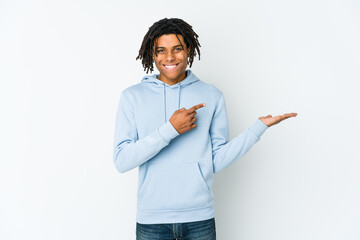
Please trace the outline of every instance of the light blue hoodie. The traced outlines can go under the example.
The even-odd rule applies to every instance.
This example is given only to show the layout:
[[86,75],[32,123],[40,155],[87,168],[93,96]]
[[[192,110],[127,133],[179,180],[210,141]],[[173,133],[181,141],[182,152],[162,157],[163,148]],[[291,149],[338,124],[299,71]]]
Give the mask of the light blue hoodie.
[[[139,173],[137,211],[137,222],[145,224],[190,222],[205,220],[215,217],[214,202],[214,195],[212,190],[213,174],[223,170],[243,155],[257,142],[268,127],[261,120],[257,119],[252,126],[230,141],[225,101],[222,92],[212,85],[199,80],[191,70],[186,70],[187,75],[185,79],[175,85],[169,85],[158,79],[158,74],[144,76],[141,82],[124,90],[121,94],[117,112],[115,128],[113,160],[118,171],[122,173],[139,166]],[[196,110],[196,127],[180,135],[168,120],[175,111],[182,108],[187,109],[204,102],[206,106]]]

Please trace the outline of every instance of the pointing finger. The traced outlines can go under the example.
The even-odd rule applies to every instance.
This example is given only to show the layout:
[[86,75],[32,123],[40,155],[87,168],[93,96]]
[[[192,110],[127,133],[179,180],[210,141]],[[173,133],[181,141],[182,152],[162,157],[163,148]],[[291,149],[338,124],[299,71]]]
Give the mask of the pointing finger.
[[203,104],[198,104],[192,107],[187,110],[187,113],[190,114],[199,109],[200,108],[205,106],[205,103],[201,103]]

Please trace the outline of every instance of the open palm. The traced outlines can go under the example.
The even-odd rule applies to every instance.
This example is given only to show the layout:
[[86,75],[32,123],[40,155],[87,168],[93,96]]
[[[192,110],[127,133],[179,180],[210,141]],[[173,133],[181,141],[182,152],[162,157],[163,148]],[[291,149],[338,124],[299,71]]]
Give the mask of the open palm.
[[270,115],[263,117],[258,118],[265,124],[269,127],[273,125],[277,124],[282,121],[288,118],[292,117],[296,117],[297,115],[297,113],[287,113],[285,114],[272,117],[272,115]]

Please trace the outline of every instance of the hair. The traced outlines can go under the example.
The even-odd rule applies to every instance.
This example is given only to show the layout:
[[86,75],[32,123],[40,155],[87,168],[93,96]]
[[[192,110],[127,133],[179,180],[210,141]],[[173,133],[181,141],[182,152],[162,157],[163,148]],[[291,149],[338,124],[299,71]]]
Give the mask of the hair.
[[[168,34],[176,34],[176,36],[179,40],[180,44],[182,45],[181,41],[177,35],[182,35],[187,48],[191,47],[190,48],[188,64],[189,64],[191,69],[194,58],[198,53],[199,61],[200,59],[200,48],[201,46],[198,40],[198,35],[193,31],[192,26],[187,23],[181,19],[175,18],[164,18],[154,23],[149,29],[144,38],[136,60],[138,59],[142,60],[142,64],[146,73],[154,71],[153,60],[154,48],[154,44],[157,44],[157,39],[163,35]],[[156,51],[155,53],[156,57],[157,55]]]

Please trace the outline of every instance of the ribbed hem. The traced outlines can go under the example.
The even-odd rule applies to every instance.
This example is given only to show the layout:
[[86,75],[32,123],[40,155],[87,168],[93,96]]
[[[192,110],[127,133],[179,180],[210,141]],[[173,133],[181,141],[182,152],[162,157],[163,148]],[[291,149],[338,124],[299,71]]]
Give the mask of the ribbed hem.
[[168,143],[174,138],[179,135],[179,134],[170,122],[171,121],[167,121],[164,125],[159,128],[158,129],[160,136]]
[[265,124],[259,119],[257,119],[257,121],[250,127],[249,128],[250,131],[257,136],[260,137],[269,127]]
[[192,222],[197,221],[201,221],[209,219],[215,217],[215,211],[214,206],[212,203],[211,205],[199,208],[195,208],[182,210],[173,211],[169,210],[149,211],[142,211],[138,209],[136,219],[137,222],[143,224],[160,224],[179,223]]

